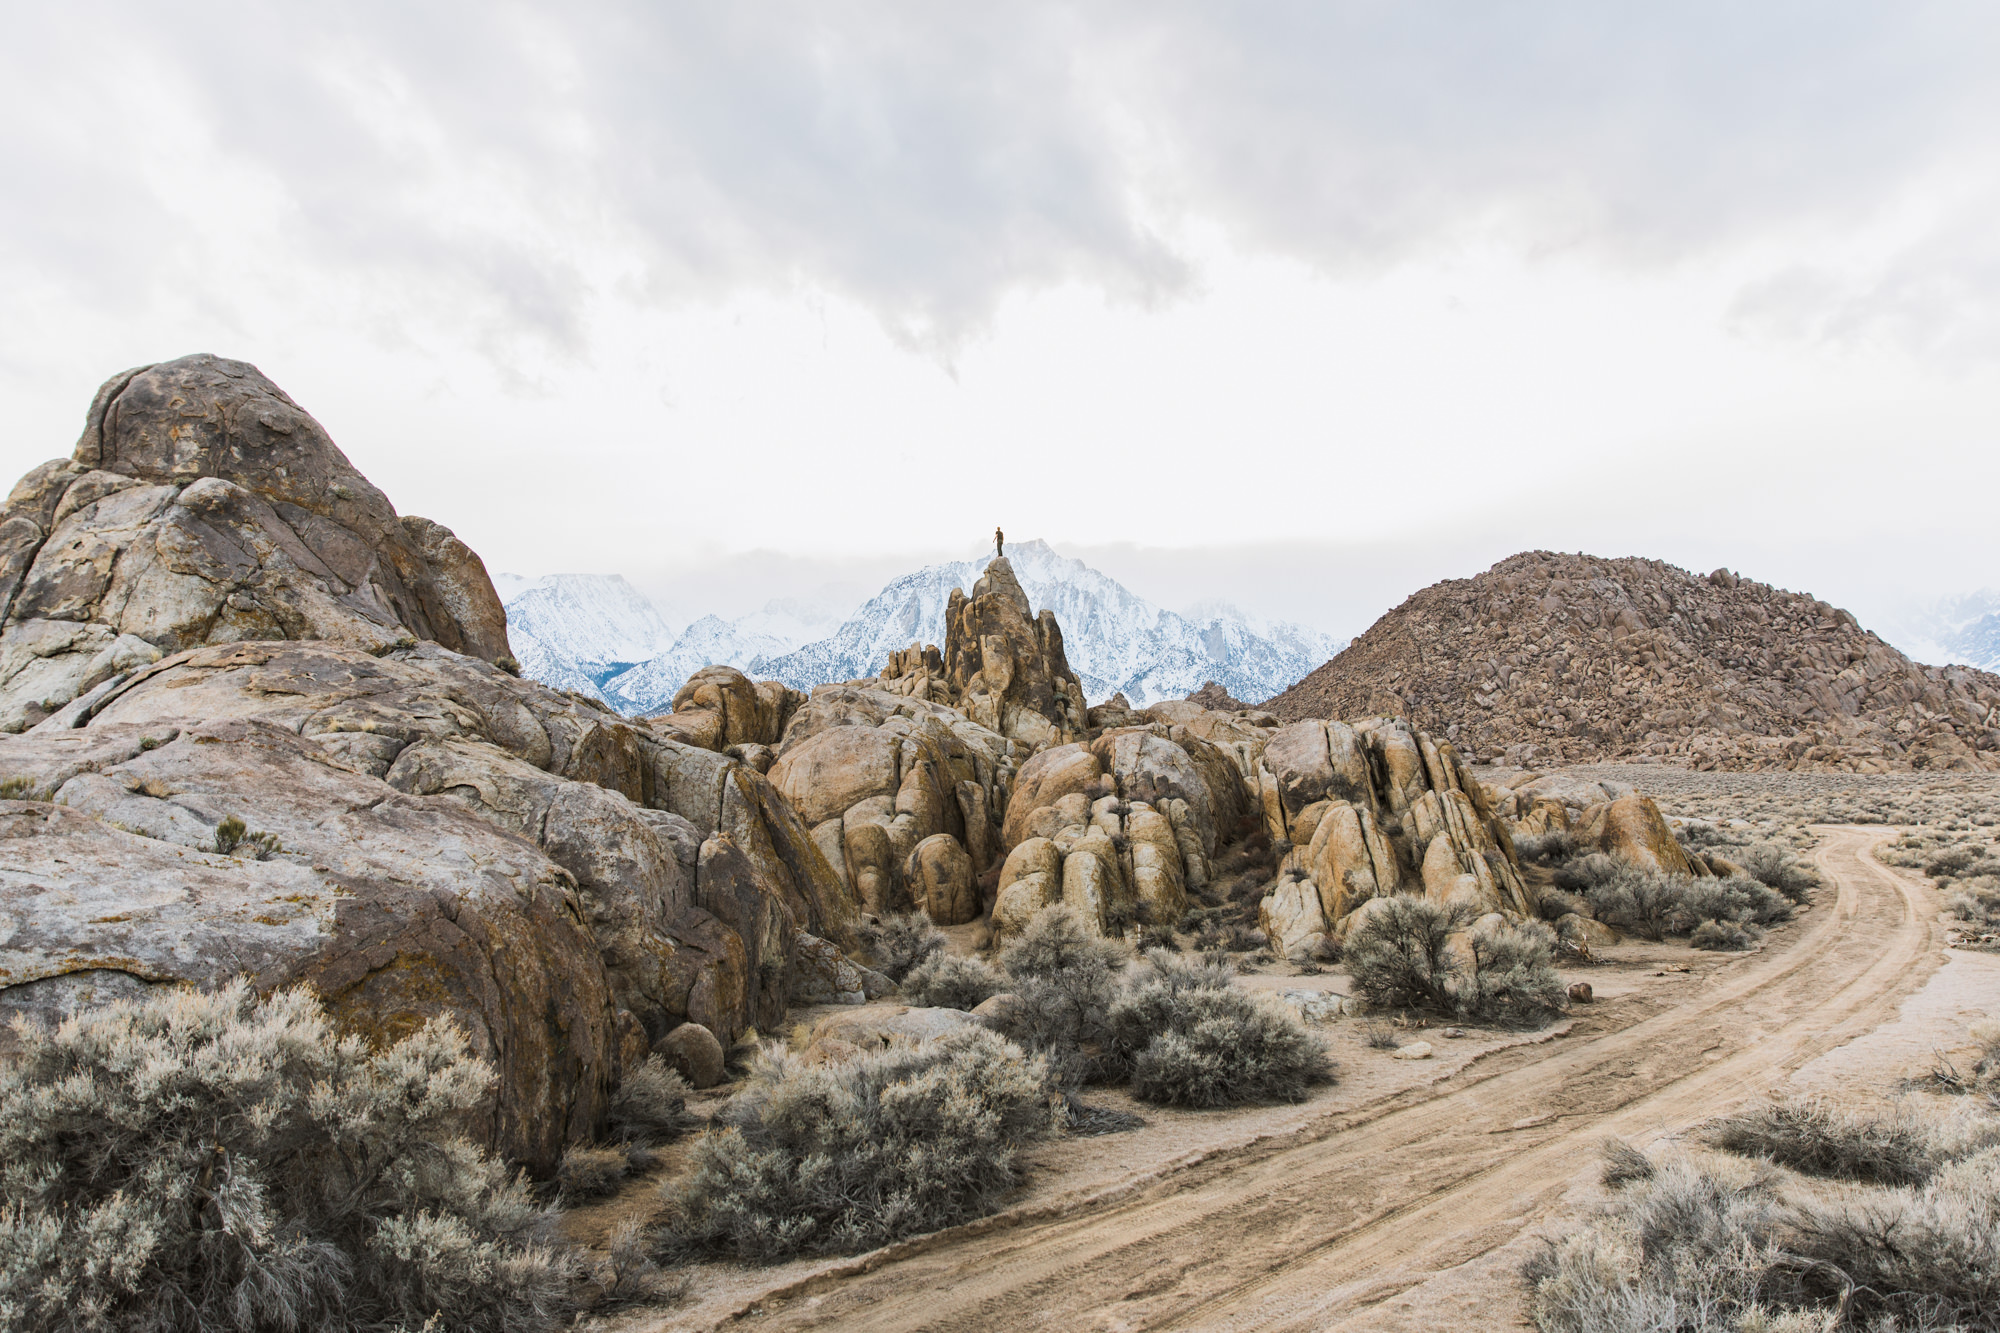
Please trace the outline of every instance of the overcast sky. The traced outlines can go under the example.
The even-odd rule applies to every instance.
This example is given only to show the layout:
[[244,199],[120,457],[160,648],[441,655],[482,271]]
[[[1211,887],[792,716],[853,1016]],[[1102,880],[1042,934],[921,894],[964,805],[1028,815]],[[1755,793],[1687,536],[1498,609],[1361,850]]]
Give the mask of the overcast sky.
[[996,523],[1082,556],[1169,607],[1217,596],[1346,635],[1420,585],[1535,546],[1727,566],[1883,617],[1897,604],[1996,583],[2000,336],[2000,8],[1987,3],[1098,3],[397,3],[11,5],[0,60],[0,473],[70,451],[93,387],[120,368],[200,350],[254,361],[315,415],[400,508],[452,526],[497,572],[614,571],[699,613],[827,587],[857,592],[918,561],[973,553]]

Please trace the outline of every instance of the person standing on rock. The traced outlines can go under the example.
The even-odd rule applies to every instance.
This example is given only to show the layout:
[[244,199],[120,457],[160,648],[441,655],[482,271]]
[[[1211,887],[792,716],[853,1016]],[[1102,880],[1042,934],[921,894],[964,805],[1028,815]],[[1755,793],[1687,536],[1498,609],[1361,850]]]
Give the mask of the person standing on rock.
[[1004,533],[997,524],[994,536],[995,540],[996,559],[1004,557]]

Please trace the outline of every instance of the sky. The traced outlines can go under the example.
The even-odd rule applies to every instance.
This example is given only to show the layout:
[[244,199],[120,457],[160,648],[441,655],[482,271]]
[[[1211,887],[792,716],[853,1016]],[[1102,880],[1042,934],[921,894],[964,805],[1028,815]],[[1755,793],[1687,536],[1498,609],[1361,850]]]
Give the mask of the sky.
[[120,369],[200,350],[253,361],[312,413],[399,508],[449,525],[499,572],[613,571],[691,613],[740,614],[781,595],[859,599],[896,572],[979,550],[996,524],[1083,558],[1169,608],[1214,599],[1348,636],[1415,589],[1533,547],[1655,557],[1703,571],[1720,565],[1890,621],[1910,605],[2000,582],[2000,225],[2000,8],[1980,3],[1231,3],[615,3],[91,4],[12,6],[0,64],[0,474],[70,451],[94,386]]

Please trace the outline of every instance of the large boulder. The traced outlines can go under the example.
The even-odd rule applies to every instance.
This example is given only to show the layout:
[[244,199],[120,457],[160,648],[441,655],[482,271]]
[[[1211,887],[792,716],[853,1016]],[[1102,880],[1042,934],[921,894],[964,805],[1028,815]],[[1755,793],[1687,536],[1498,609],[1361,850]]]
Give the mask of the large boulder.
[[480,560],[444,528],[425,519],[398,516],[386,497],[356,471],[315,420],[250,365],[202,355],[141,368],[116,377],[100,389],[72,458],[42,465],[17,485],[0,520],[0,729],[20,731],[118,672],[191,646],[251,639],[310,638],[353,644],[373,652],[423,639],[487,661],[510,661],[504,613]]
[[124,724],[0,738],[0,767],[55,803],[11,802],[0,806],[0,1009],[47,1018],[163,984],[215,985],[241,975],[263,990],[304,982],[321,992],[341,1026],[376,1041],[394,1040],[433,1016],[458,1021],[500,1077],[486,1129],[509,1154],[540,1168],[552,1167],[567,1141],[593,1133],[617,1078],[618,1006],[574,880],[542,851],[449,798],[409,796],[373,777],[331,764],[318,746],[287,729],[253,719],[224,718],[177,727]]
[[670,713],[651,720],[657,729],[675,738],[720,753],[751,746],[774,747],[788,722],[805,697],[779,681],[752,681],[735,667],[714,664],[695,672],[674,696]]
[[[948,708],[868,686],[821,686],[790,719],[769,774],[772,785],[795,809],[857,904],[872,912],[899,912],[923,906],[939,882],[927,876],[948,866],[933,841],[941,836],[957,843],[968,885],[993,866],[1001,855],[997,813],[1003,807],[1014,764],[1014,743]],[[951,888],[952,921],[966,920],[959,890]],[[915,854],[925,845],[933,846],[923,859]]]
[[[1282,864],[1314,888],[1327,930],[1345,933],[1344,920],[1368,901],[1391,893],[1421,889],[1434,898],[1461,898],[1481,910],[1532,916],[1536,901],[1517,861],[1507,824],[1493,812],[1485,789],[1468,775],[1454,749],[1397,718],[1376,718],[1355,724],[1310,720],[1277,729],[1258,762],[1258,789],[1268,832],[1293,844]],[[1298,920],[1300,908],[1268,899],[1274,920]],[[1308,933],[1301,927],[1286,927],[1294,936]]]
[[545,1170],[568,1143],[596,1134],[622,1067],[669,1033],[696,1023],[723,1042],[781,1021],[806,946],[816,973],[847,974],[826,952],[855,948],[853,893],[804,822],[761,772],[798,696],[712,674],[682,701],[718,716],[724,755],[513,675],[500,607],[478,558],[436,523],[399,516],[302,411],[251,367],[201,356],[121,375],[101,392],[74,458],[39,467],[17,486],[0,521],[0,732],[0,773],[15,796],[0,843],[0,1009],[48,1017],[164,983],[216,984],[240,973],[264,989],[304,981],[320,988],[342,1028],[385,1040],[437,1015],[460,1021],[500,1075],[482,1124],[496,1146]]
[[1689,856],[1676,840],[1655,802],[1649,797],[1633,794],[1609,801],[1588,811],[1572,832],[1583,843],[1636,866],[1672,874],[1706,877],[1713,872],[1700,858]]

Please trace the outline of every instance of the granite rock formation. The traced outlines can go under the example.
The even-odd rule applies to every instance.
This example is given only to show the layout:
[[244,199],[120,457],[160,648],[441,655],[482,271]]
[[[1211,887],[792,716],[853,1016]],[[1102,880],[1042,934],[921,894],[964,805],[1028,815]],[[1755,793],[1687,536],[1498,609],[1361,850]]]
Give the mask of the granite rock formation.
[[[347,1030],[388,1039],[435,1015],[456,1019],[500,1075],[485,1129],[508,1155],[547,1170],[568,1143],[595,1132],[624,1063],[692,1021],[726,1045],[749,1027],[779,1023],[794,990],[863,975],[835,959],[855,946],[853,898],[800,819],[755,766],[509,674],[504,618],[479,560],[435,524],[399,517],[303,412],[250,366],[197,356],[116,378],[99,395],[74,461],[42,466],[17,488],[0,535],[10,539],[0,703],[15,734],[1,735],[0,954],[0,1010],[46,1018],[161,983],[213,984],[243,974],[261,988],[312,983]],[[755,689],[742,701],[723,682],[714,691],[720,742],[774,734],[782,720]]]

